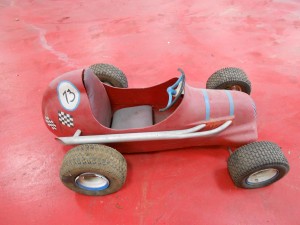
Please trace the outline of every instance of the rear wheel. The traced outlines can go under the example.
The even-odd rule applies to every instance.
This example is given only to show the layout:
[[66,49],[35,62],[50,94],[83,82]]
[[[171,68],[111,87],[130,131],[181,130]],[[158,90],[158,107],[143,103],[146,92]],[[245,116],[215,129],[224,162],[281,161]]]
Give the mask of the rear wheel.
[[263,187],[271,184],[275,182],[280,179],[288,173],[289,169],[289,165],[287,160],[283,154],[279,146],[273,143],[269,142],[254,142],[247,145],[241,147],[234,151],[230,156],[228,160],[228,169],[232,179],[235,185],[239,187],[252,189],[257,188]]
[[108,64],[94,64],[89,67],[99,79],[101,82],[105,83],[114,87],[125,88],[129,87],[128,86],[127,78],[126,77],[124,73],[118,68],[112,65]]
[[207,81],[206,86],[207,89],[223,89],[241,91],[246,93],[249,94],[251,93],[251,83],[246,74],[244,71],[238,68],[228,67],[230,68],[224,68],[217,71],[213,74],[211,75]]
[[65,186],[76,192],[87,195],[105,195],[113,193],[119,190],[123,185],[126,179],[127,169],[126,161],[122,155],[114,149],[107,146],[94,144],[84,144],[71,149],[65,156],[60,171],[60,177]]

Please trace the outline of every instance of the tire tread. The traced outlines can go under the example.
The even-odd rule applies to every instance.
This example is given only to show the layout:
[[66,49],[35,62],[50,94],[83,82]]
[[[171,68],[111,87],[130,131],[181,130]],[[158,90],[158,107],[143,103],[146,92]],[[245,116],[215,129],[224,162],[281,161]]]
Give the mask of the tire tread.
[[212,74],[207,81],[206,86],[207,89],[223,89],[226,85],[227,84],[232,84],[237,83],[237,84],[242,86],[245,93],[250,94],[251,92],[251,83],[248,78],[245,72],[242,70],[238,68],[231,67],[227,67],[219,70]]
[[88,194],[88,191],[81,190],[73,184],[69,182],[65,182],[65,178],[69,176],[77,176],[77,173],[89,172],[102,171],[106,174],[112,175],[117,185],[110,191],[105,190],[100,192],[96,194],[89,194],[91,195],[100,195],[109,194],[114,192],[121,188],[124,183],[125,183],[127,171],[127,164],[124,158],[121,153],[110,147],[102,145],[92,144],[86,144],[77,146],[66,153],[60,171],[60,177],[63,183],[69,188],[77,192]]
[[239,148],[231,154],[228,160],[228,169],[232,179],[236,186],[240,187],[244,187],[243,182],[244,177],[248,175],[252,171],[258,171],[261,167],[283,166],[288,170],[289,168],[288,162],[278,145],[271,142],[264,141],[260,142],[254,142]]
[[89,68],[93,70],[94,74],[103,82],[107,82],[111,83],[114,87],[127,88],[128,86],[128,82],[125,74],[118,68],[114,66],[113,65],[100,63],[101,64],[94,64],[89,67]]

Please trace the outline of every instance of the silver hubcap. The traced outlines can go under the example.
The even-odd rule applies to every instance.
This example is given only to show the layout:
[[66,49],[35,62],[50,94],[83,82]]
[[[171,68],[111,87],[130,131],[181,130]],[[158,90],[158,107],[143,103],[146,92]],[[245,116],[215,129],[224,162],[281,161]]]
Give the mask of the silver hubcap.
[[109,185],[109,181],[106,177],[99,174],[93,173],[87,172],[89,173],[83,173],[76,177],[75,182],[79,187],[85,190],[98,191],[106,189]]
[[256,184],[260,183],[265,182],[275,177],[279,172],[278,170],[273,168],[268,168],[270,169],[264,169],[256,172],[252,174],[247,178],[246,182],[249,184]]

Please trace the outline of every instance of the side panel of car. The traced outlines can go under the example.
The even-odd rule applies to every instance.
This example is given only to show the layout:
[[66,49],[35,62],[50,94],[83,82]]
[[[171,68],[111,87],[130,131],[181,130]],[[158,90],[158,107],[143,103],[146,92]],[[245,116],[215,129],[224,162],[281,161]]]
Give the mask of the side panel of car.
[[[136,152],[151,151],[186,147],[193,146],[218,145],[233,145],[237,146],[257,140],[256,122],[254,114],[253,102],[250,96],[240,92],[235,91],[217,90],[210,90],[194,88],[186,84],[183,98],[168,117],[151,126],[143,128],[118,130],[111,129],[100,124],[92,113],[90,102],[83,81],[83,74],[82,70],[76,70],[65,74],[52,81],[44,95],[43,104],[43,114],[47,127],[58,137],[74,135],[77,129],[81,130],[83,135],[110,134],[125,133],[179,130],[186,129],[202,124],[207,124],[206,130],[212,129],[221,124],[222,121],[233,120],[232,125],[224,131],[212,137],[192,138],[184,140],[160,141],[121,143],[112,145],[122,152]],[[145,104],[151,104],[154,110],[160,107],[164,107],[168,99],[166,88],[173,83],[177,79],[173,79],[151,88],[129,89],[121,89],[105,86],[111,105],[113,111],[119,108],[134,106]],[[95,80],[99,85],[104,86],[99,80]]]
[[44,94],[42,104],[42,111],[45,122],[49,130],[57,136],[72,136],[78,128],[84,133],[92,128],[101,126],[96,120],[93,116],[91,110],[85,88],[83,84],[82,77],[83,70],[77,70],[66,73],[52,81],[49,85],[47,89]]

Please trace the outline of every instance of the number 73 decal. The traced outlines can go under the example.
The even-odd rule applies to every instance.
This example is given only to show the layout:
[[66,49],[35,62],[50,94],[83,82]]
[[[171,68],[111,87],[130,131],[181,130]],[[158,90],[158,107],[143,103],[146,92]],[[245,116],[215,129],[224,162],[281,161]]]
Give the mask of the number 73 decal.
[[61,105],[62,105],[63,108],[69,111],[71,111],[75,110],[78,106],[80,102],[80,93],[76,87],[75,86],[75,85],[68,81],[62,81],[58,84],[57,89],[58,97]]

